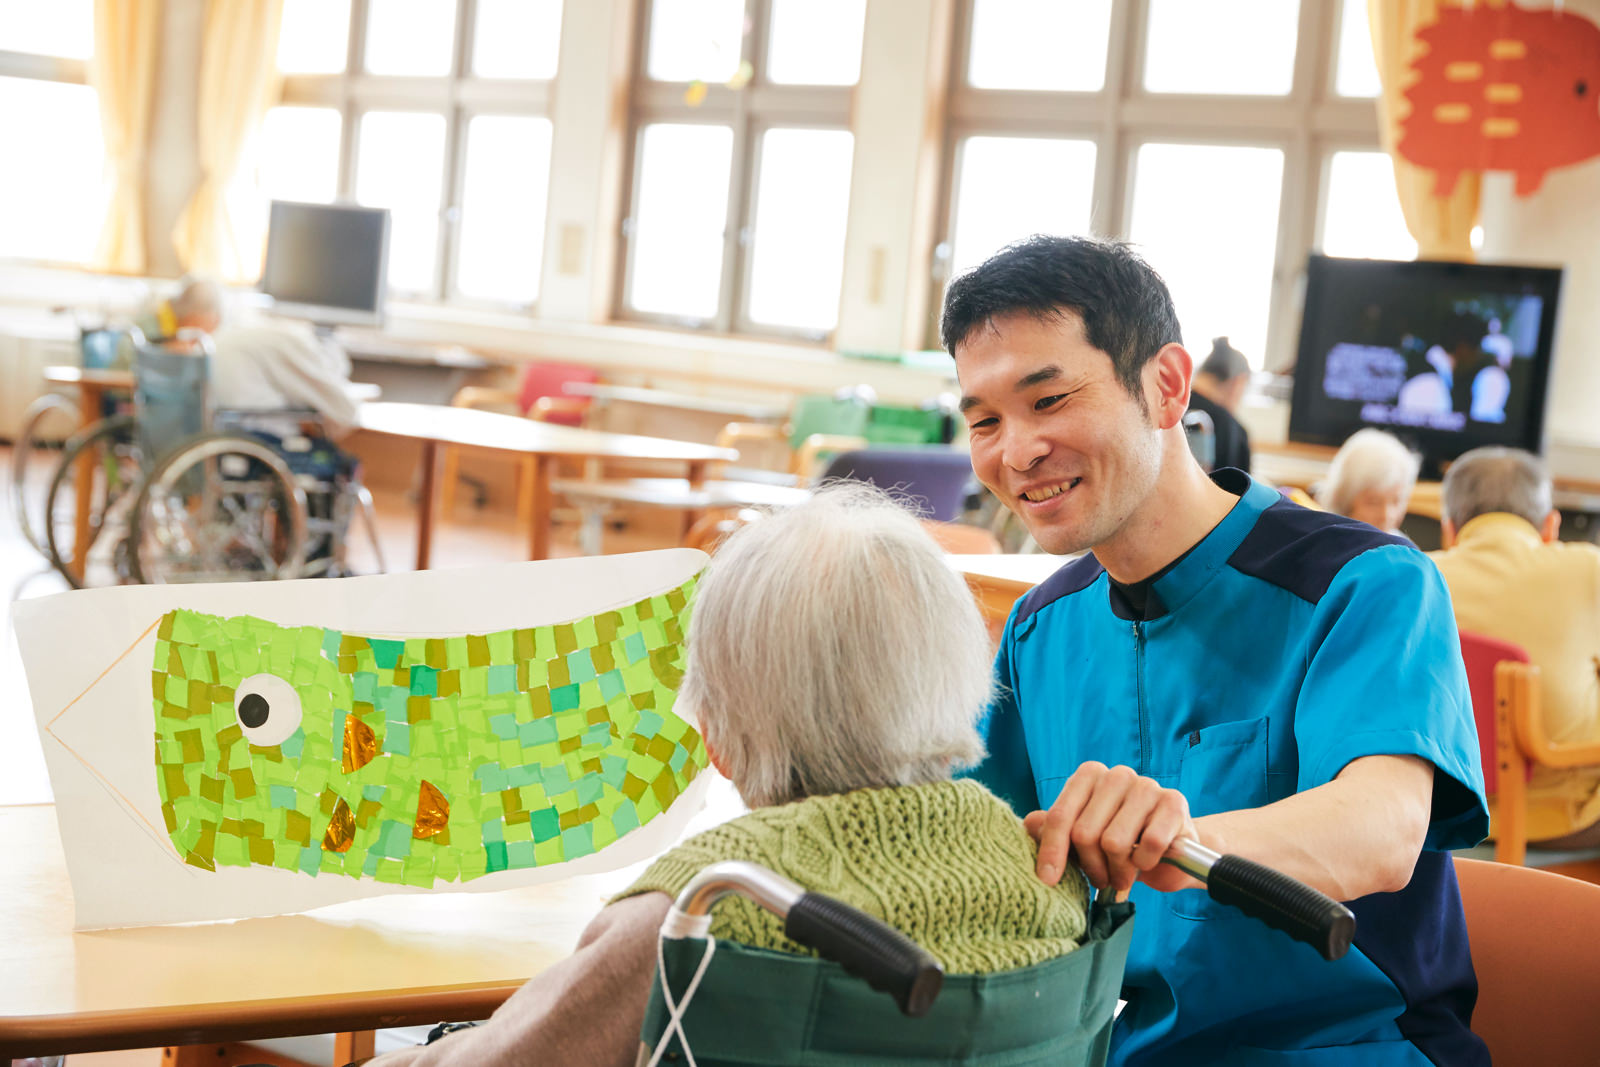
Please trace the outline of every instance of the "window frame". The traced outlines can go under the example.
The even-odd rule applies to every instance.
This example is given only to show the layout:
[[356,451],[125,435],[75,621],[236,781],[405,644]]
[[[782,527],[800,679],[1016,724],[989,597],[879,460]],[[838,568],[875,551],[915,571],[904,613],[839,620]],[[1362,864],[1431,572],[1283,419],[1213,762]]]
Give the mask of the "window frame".
[[[851,109],[855,86],[779,85],[765,80],[763,70],[769,45],[771,0],[743,0],[748,30],[741,39],[740,62],[752,64],[753,77],[738,91],[721,84],[706,83],[706,98],[696,107],[683,100],[687,83],[658,81],[648,74],[649,36],[656,0],[642,0],[637,4],[628,116],[622,173],[626,176],[616,237],[614,283],[611,296],[612,319],[622,322],[822,343],[829,342],[834,331],[754,323],[748,316],[757,177],[762,134],[773,128],[836,129],[853,133]],[[639,199],[643,130],[649,125],[662,122],[722,126],[732,128],[731,167],[723,243],[723,263],[716,314],[708,319],[633,309],[628,302],[635,264],[631,245]]]
[[1281,96],[1155,93],[1143,88],[1150,0],[1113,0],[1107,46],[1106,78],[1096,92],[976,89],[967,83],[967,64],[977,0],[958,0],[954,16],[945,143],[935,253],[929,266],[930,311],[925,343],[938,344],[937,318],[947,277],[954,228],[960,147],[968,137],[986,135],[1086,139],[1096,144],[1096,167],[1090,229],[1096,235],[1127,240],[1131,227],[1138,148],[1149,142],[1278,148],[1284,155],[1276,243],[1261,368],[1281,368],[1294,360],[1306,258],[1320,240],[1329,159],[1335,150],[1380,148],[1380,128],[1374,99],[1336,94],[1339,22],[1346,0],[1300,0],[1293,76],[1289,92]]
[[[326,74],[283,74],[283,94],[277,106],[329,107],[338,111],[341,120],[336,203],[354,205],[360,118],[370,112],[393,111],[442,115],[445,121],[437,242],[432,277],[428,291],[390,289],[391,298],[535,315],[539,304],[537,294],[524,301],[507,301],[465,296],[459,289],[460,225],[466,172],[467,126],[478,115],[507,115],[551,119],[555,79],[482,78],[470,72],[479,0],[456,0],[454,40],[449,73],[437,76],[401,76],[368,74],[363,63],[371,5],[369,0],[351,0],[345,72]],[[542,259],[549,234],[547,201],[545,233],[537,253]],[[562,11],[563,28],[570,12]]]

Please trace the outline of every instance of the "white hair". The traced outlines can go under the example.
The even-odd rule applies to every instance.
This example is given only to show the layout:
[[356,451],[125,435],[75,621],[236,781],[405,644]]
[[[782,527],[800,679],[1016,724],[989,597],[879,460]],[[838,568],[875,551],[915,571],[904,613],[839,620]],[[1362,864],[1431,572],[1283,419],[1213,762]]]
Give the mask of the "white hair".
[[1368,489],[1381,491],[1400,489],[1407,497],[1416,484],[1421,459],[1394,436],[1381,430],[1367,428],[1358,431],[1345,441],[1332,460],[1327,477],[1316,489],[1315,496],[1321,507],[1345,515],[1357,496]]
[[1536,527],[1553,511],[1551,478],[1543,462],[1532,453],[1507,447],[1489,446],[1471,450],[1456,459],[1447,470],[1442,487],[1443,515],[1458,529],[1479,515],[1502,512],[1518,515]]
[[916,519],[874,486],[843,482],[820,489],[803,505],[770,515],[736,532],[722,545],[698,585],[691,619],[687,670],[679,693],[747,804],[756,807],[862,788],[910,785],[948,779],[954,765],[976,762],[984,754],[976,726],[992,695],[991,645],[972,594]]
[[180,318],[199,315],[218,316],[222,315],[222,289],[215,280],[206,275],[190,274],[179,280],[177,293],[170,301],[174,314]]

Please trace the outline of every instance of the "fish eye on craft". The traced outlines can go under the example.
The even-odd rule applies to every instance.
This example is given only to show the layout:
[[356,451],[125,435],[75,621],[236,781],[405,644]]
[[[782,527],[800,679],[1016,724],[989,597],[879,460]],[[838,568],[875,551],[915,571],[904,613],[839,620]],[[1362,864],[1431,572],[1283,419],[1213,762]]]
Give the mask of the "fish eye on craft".
[[262,673],[245,678],[237,687],[234,696],[235,713],[244,736],[250,744],[261,747],[279,746],[294,734],[303,719],[300,696],[290,684],[275,675]]

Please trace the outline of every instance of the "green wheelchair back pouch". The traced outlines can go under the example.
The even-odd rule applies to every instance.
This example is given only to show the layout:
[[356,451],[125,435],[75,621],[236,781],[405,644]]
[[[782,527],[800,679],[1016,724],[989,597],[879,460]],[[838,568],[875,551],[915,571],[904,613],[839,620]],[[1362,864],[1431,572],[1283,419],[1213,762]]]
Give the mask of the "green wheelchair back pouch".
[[[696,1063],[704,1067],[956,1064],[992,1067],[1051,1065],[1099,1067],[1105,1062],[1133,924],[1133,904],[1094,905],[1087,940],[1075,951],[1030,967],[989,974],[948,975],[926,1018],[901,1015],[892,998],[830,961],[721,941],[682,1022]],[[666,970],[675,1000],[686,989],[706,947],[701,939],[666,940],[662,944]],[[641,1032],[641,1064],[647,1062],[669,1021],[658,974]],[[677,1032],[660,1063],[687,1063]]]

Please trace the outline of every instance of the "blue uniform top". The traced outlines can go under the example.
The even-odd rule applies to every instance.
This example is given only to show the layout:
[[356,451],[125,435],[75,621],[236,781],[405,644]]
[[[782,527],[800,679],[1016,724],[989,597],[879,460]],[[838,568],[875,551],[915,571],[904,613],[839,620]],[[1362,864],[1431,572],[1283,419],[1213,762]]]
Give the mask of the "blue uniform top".
[[1194,889],[1166,894],[1135,884],[1137,921],[1110,1058],[1114,1064],[1489,1064],[1487,1052],[1467,1026],[1477,990],[1450,849],[1471,846],[1486,836],[1487,818],[1476,733],[1448,592],[1433,564],[1409,543],[1359,523],[1297,506],[1237,471],[1220,471],[1214,479],[1242,499],[1213,531],[1152,584],[1159,603],[1138,622],[1117,616],[1106,574],[1091,554],[1067,565],[1019,601],[1008,622],[996,665],[1001,694],[985,723],[988,758],[971,773],[1022,813],[1050,805],[1079,763],[1125,764],[1184,794],[1195,817],[1267,804],[1331,781],[1351,760],[1370,755],[1408,753],[1436,767],[1427,843],[1406,889],[1348,902],[1358,921],[1354,945],[1344,960],[1325,963],[1315,951]]

